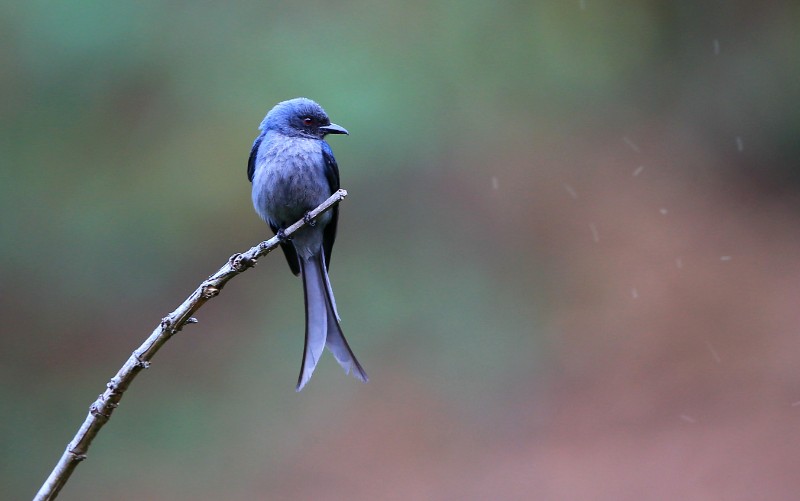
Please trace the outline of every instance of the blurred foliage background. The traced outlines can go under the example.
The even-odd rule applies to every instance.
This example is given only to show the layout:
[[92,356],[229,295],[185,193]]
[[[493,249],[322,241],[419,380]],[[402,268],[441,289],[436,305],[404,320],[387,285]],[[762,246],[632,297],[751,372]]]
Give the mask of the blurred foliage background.
[[158,354],[151,369],[140,375],[66,487],[60,499],[604,499],[792,499],[800,486],[798,465],[800,244],[800,106],[800,6],[795,2],[575,1],[565,2],[353,2],[7,2],[0,6],[0,260],[0,482],[4,499],[28,499],[46,477],[107,381],[164,316],[229,257],[270,235],[251,207],[245,164],[261,118],[276,102],[301,95],[315,99],[352,135],[330,138],[349,197],[343,204],[331,272],[346,335],[372,379],[367,386],[345,376],[328,355],[305,391],[294,393],[303,340],[302,288],[278,253],[263,259],[255,269],[237,278]]

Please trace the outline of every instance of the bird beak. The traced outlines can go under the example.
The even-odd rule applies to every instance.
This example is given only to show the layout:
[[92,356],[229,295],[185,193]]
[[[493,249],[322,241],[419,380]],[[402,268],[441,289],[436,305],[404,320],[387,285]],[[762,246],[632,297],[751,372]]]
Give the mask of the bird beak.
[[349,135],[349,132],[344,128],[336,124],[331,123],[331,124],[324,126],[318,127],[326,134],[344,134]]

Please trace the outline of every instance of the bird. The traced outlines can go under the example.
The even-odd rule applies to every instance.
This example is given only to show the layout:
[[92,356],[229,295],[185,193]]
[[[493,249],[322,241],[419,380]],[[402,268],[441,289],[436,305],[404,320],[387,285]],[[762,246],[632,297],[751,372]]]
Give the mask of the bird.
[[[281,240],[280,245],[293,275],[301,275],[304,289],[306,326],[303,358],[296,388],[298,392],[309,382],[326,346],[345,371],[363,382],[368,382],[368,376],[356,358],[343,334],[328,272],[338,221],[338,205],[311,221],[306,215],[340,188],[339,169],[331,148],[324,138],[330,134],[350,134],[345,128],[331,122],[323,108],[313,100],[301,97],[280,102],[269,111],[259,126],[260,132],[253,143],[248,162],[247,176],[252,185],[252,201],[256,212]],[[287,239],[283,233],[286,228],[302,218],[308,223]]]

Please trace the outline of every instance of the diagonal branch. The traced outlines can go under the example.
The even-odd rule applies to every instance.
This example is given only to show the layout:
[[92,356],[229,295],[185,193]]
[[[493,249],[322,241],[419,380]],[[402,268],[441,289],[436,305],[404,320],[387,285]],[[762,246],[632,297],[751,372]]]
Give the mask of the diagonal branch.
[[[234,254],[225,265],[207,279],[176,309],[164,318],[142,345],[136,349],[115,376],[107,383],[105,391],[91,404],[89,413],[84,422],[66,449],[60,460],[35,497],[34,501],[54,500],[80,461],[85,459],[89,446],[99,431],[108,421],[114,409],[118,406],[123,394],[140,371],[149,366],[150,361],[164,344],[186,324],[196,322],[192,315],[210,299],[218,295],[225,284],[235,276],[256,264],[257,259],[265,255],[274,249],[281,243],[281,239],[277,236],[255,246],[243,253]],[[288,237],[323,213],[336,205],[347,196],[347,191],[340,189],[318,207],[308,213],[304,218],[285,229],[283,235]]]

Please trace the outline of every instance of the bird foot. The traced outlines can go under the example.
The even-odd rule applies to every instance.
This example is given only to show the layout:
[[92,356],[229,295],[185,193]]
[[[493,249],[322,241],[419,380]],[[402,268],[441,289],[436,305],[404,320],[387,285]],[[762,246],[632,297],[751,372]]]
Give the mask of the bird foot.
[[304,223],[312,227],[316,226],[316,222],[310,214],[311,213],[306,213],[303,217],[303,219]]
[[284,243],[288,242],[291,238],[286,235],[284,229],[279,229],[276,234],[276,236],[278,239],[280,243]]

